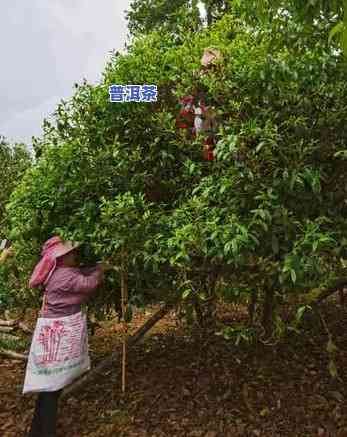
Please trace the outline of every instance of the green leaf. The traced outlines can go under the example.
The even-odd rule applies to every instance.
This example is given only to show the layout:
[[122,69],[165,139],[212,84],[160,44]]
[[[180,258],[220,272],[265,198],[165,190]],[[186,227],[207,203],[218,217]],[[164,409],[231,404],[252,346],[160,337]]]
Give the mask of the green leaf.
[[303,307],[299,307],[299,309],[297,311],[296,317],[297,321],[300,321],[301,320],[303,315],[307,308],[306,306],[301,306]]
[[333,27],[329,33],[328,41],[330,45],[332,39],[333,39],[335,35],[343,31],[344,27],[344,23],[341,21],[340,21]]
[[124,320],[126,323],[130,323],[132,319],[133,316],[132,305],[128,305],[125,312],[124,316]]
[[266,218],[266,214],[264,210],[260,209],[259,208],[258,213],[263,220],[267,219]]
[[223,194],[227,188],[227,186],[226,185],[222,185],[220,189],[220,194]]
[[274,254],[278,254],[279,250],[279,242],[277,236],[274,234],[272,234],[272,249],[274,253]]
[[259,414],[260,414],[260,416],[264,417],[269,415],[270,413],[270,412],[269,408],[265,407],[267,408],[262,409]]
[[186,289],[182,294],[182,299],[184,299],[184,300],[188,298],[190,295],[192,291],[191,289]]
[[347,27],[345,26],[344,26],[342,31],[341,32],[341,47],[345,56],[347,56]]
[[293,173],[290,181],[290,190],[293,191],[295,184],[297,180],[297,174],[295,173]]
[[328,341],[326,349],[329,354],[333,354],[334,353],[338,350],[336,346],[332,340],[332,338],[329,338],[329,341]]
[[295,270],[291,269],[290,272],[291,278],[293,283],[295,283],[297,278]]
[[238,252],[238,245],[236,240],[232,240],[232,250],[233,254],[237,254]]
[[332,378],[336,378],[338,376],[338,372],[334,360],[331,359],[329,362],[328,369],[330,374]]
[[213,240],[216,238],[219,232],[218,230],[216,231],[215,231],[211,234],[210,239]]
[[255,150],[257,151],[255,152],[259,152],[266,143],[267,142],[263,141],[261,142],[257,145],[257,146]]
[[231,243],[230,241],[226,243],[224,247],[224,253],[227,254],[230,252],[230,249],[232,245],[232,241]]

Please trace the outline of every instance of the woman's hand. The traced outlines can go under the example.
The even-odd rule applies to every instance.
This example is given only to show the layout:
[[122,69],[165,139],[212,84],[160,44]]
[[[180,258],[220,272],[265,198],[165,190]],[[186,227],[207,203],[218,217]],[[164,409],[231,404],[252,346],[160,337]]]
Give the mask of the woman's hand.
[[104,272],[107,271],[114,269],[114,266],[107,262],[101,262],[97,265],[100,265],[101,268]]
[[0,263],[4,262],[6,259],[14,255],[14,251],[12,247],[8,247],[10,248],[5,248],[2,252],[0,256]]

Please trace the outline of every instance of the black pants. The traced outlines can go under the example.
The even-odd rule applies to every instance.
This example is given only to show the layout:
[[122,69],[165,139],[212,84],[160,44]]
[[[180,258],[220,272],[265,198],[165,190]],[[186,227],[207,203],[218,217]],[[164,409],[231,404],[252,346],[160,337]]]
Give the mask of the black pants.
[[58,412],[58,400],[62,390],[52,392],[40,392],[37,399],[36,404],[35,410],[32,422],[30,431],[28,437],[56,437],[57,410]]

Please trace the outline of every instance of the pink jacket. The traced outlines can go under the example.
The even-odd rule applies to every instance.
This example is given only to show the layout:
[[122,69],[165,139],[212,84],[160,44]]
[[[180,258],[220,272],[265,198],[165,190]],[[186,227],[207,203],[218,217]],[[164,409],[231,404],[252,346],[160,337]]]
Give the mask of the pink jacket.
[[81,310],[81,304],[87,301],[91,294],[99,287],[103,280],[104,275],[100,266],[89,268],[85,268],[65,267],[57,266],[47,283],[45,288],[46,302],[43,312],[43,317],[51,318],[68,316],[76,313]]

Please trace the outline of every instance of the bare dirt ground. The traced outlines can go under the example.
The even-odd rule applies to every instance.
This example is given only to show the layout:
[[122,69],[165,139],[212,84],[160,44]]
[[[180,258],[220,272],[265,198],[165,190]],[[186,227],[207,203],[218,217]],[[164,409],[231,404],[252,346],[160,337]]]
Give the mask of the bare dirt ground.
[[[215,334],[201,335],[200,331],[184,327],[177,327],[173,316],[169,315],[157,324],[143,340],[129,351],[127,394],[121,394],[120,361],[111,369],[98,377],[96,381],[62,403],[59,410],[58,437],[106,436],[135,437],[245,437],[250,436],[275,437],[347,437],[347,310],[332,302],[325,307],[326,318],[337,346],[336,363],[340,379],[332,380],[327,369],[328,359],[326,349],[327,337],[325,331],[318,326],[307,328],[306,335],[293,335],[284,344],[271,347],[260,344],[255,347],[235,346]],[[32,415],[35,396],[21,396],[21,389],[26,364],[0,357],[0,437],[24,437]],[[91,357],[94,365],[120,345],[120,338],[116,324],[107,321],[90,339]],[[136,313],[133,325],[134,330],[158,308],[154,306],[148,309],[147,314]],[[226,314],[224,307],[222,317],[233,318],[233,314]]]

